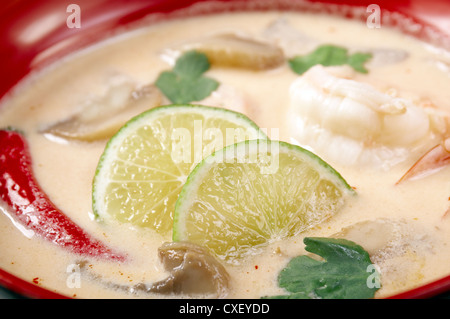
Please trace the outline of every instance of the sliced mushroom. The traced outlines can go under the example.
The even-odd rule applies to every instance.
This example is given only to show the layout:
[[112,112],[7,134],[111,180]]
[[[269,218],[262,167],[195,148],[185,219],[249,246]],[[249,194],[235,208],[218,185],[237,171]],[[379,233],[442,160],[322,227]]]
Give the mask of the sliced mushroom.
[[318,41],[308,36],[299,30],[292,26],[289,22],[284,16],[275,20],[269,24],[267,28],[263,31],[262,36],[269,41],[275,44],[281,48],[286,56],[286,57],[291,58],[297,55],[306,54],[312,50],[319,45]]
[[149,286],[141,284],[134,288],[136,290],[143,290],[147,292],[151,292],[163,294],[170,294],[201,295],[211,297],[223,298],[227,293],[229,286],[229,276],[225,268],[212,256],[207,251],[201,247],[190,243],[182,242],[176,242],[172,243],[165,243],[159,250],[159,255],[165,269],[171,273],[167,278]]
[[160,105],[162,100],[162,95],[158,88],[152,85],[144,86],[136,90],[130,82],[125,82],[111,86],[105,95],[97,98],[87,100],[86,102],[76,114],[43,130],[43,134],[48,134],[66,139],[71,139],[91,142],[91,141],[108,139],[113,135],[131,118],[149,109]]
[[[289,58],[299,55],[303,55],[309,53],[322,43],[319,41],[310,37],[290,24],[288,20],[284,16],[272,22],[263,32],[263,37],[269,41],[276,44],[283,49],[285,55]],[[368,61],[368,65],[375,67],[385,66],[399,63],[405,60],[409,57],[409,53],[404,50],[392,48],[375,48],[362,47],[358,48],[354,48],[350,51],[359,52],[366,52],[372,54],[372,58]]]
[[429,257],[436,253],[438,243],[430,230],[416,223],[412,220],[380,218],[382,219],[369,220],[356,223],[345,228],[340,232],[331,237],[345,238],[359,244],[366,249],[370,256],[371,260],[378,269],[381,274],[381,282],[389,282],[394,284],[384,286],[382,294],[389,295],[393,293],[392,289],[406,289],[422,282],[423,278],[423,268]]
[[399,219],[379,218],[380,219],[362,221],[344,228],[339,232],[331,237],[344,238],[353,241],[361,245],[369,254],[373,262],[381,266],[390,262],[393,258],[406,260],[412,257],[419,259],[425,254],[432,253],[434,245],[432,235],[424,228],[410,220]]
[[400,49],[386,48],[378,48],[376,49],[363,49],[361,50],[372,54],[372,57],[368,63],[371,66],[385,66],[394,64],[399,63],[405,60],[409,57],[409,52]]
[[370,256],[375,256],[381,253],[383,250],[392,245],[392,243],[399,239],[400,233],[399,231],[400,227],[399,223],[386,219],[378,219],[374,220],[360,222],[349,226],[343,229],[332,237],[344,238],[355,242],[363,246]]
[[208,58],[211,65],[241,68],[253,70],[265,70],[274,68],[280,66],[285,60],[283,52],[279,47],[272,44],[260,41],[249,37],[245,37],[234,33],[223,33],[213,35],[186,43],[175,49],[169,50],[165,53],[169,52],[175,56],[183,52],[190,50],[195,50],[204,53]]
[[250,111],[250,106],[247,99],[244,94],[234,87],[226,84],[220,84],[218,88],[214,91],[206,98],[200,101],[196,102],[196,104],[201,104],[209,106],[213,106],[230,109],[231,110],[248,115]]
[[158,249],[159,253],[159,257],[165,269],[169,274],[167,278],[153,283],[148,283],[142,282],[132,286],[127,284],[119,283],[104,279],[101,275],[93,271],[86,260],[77,261],[77,265],[82,272],[89,276],[90,280],[103,284],[107,288],[134,294],[139,294],[143,293],[167,295],[182,295],[190,297],[194,297],[223,298],[227,295],[229,287],[229,276],[225,268],[212,256],[203,248],[197,245],[185,242],[174,242],[172,243],[165,243]]

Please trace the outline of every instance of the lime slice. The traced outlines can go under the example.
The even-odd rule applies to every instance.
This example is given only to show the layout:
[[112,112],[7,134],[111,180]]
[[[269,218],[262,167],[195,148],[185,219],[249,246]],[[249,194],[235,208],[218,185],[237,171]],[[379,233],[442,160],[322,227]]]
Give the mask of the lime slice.
[[207,247],[210,251],[222,260],[234,262],[248,254],[254,253],[269,243],[294,236],[307,229],[314,226],[337,213],[345,203],[350,194],[356,194],[339,173],[318,157],[305,149],[287,143],[267,140],[253,140],[235,144],[218,151],[203,160],[191,173],[181,192],[175,208],[173,241],[187,241]]
[[258,138],[267,138],[261,130],[249,119],[244,115],[224,109],[204,106],[184,105],[171,105],[154,108],[139,115],[127,122],[108,142],[99,162],[93,182],[93,211],[98,220],[115,221],[153,229],[162,234],[169,232],[172,228],[174,207],[180,191],[192,169],[206,156],[223,147],[244,140]]

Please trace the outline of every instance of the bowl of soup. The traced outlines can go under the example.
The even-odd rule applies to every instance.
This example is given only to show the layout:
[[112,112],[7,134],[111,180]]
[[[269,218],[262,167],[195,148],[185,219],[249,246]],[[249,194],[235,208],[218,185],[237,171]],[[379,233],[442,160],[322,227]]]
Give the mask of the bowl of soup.
[[[0,135],[1,168],[0,193],[0,284],[15,293],[32,298],[245,298],[421,298],[437,296],[450,290],[448,263],[450,259],[450,106],[450,43],[448,31],[449,4],[443,1],[378,2],[345,1],[186,1],[79,1],[71,5],[55,1],[10,4],[1,10],[1,42],[7,55],[1,62],[5,77],[1,80]],[[248,168],[260,163],[248,162],[239,150],[260,155],[262,145],[271,146],[270,155],[277,154],[277,170],[266,175]],[[225,134],[238,127],[250,130],[256,137],[236,137],[224,146]],[[216,160],[232,152],[236,163]]]

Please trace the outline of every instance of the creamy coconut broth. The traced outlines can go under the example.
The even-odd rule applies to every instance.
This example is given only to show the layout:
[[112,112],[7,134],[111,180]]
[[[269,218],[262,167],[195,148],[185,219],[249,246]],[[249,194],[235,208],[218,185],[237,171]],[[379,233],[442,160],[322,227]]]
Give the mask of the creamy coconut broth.
[[[431,147],[440,143],[450,111],[450,73],[438,67],[450,62],[450,54],[398,33],[386,27],[371,29],[364,24],[327,16],[293,13],[268,12],[264,13],[235,13],[165,22],[115,38],[64,60],[23,84],[4,103],[0,111],[0,127],[14,127],[24,132],[29,144],[36,179],[57,207],[89,233],[129,256],[128,261],[115,263],[80,257],[35,236],[14,221],[14,216],[5,205],[0,216],[0,268],[35,284],[66,295],[81,298],[156,298],[168,296],[138,292],[133,293],[126,289],[140,283],[153,283],[168,276],[157,256],[158,247],[171,240],[171,234],[159,235],[150,230],[118,224],[103,224],[94,220],[91,201],[92,181],[99,158],[107,141],[84,142],[52,137],[43,133],[43,129],[70,116],[87,100],[106,94],[114,81],[124,79],[140,86],[154,83],[160,72],[172,68],[172,55],[167,50],[188,41],[216,32],[236,32],[279,45],[287,57],[310,52],[320,44],[334,44],[353,50],[373,50],[373,58],[366,65],[369,73],[358,73],[347,66],[323,68],[329,75],[369,84],[379,91],[409,99],[421,107],[433,105],[440,111],[436,132],[426,136],[430,140],[409,152],[398,164],[358,163],[348,164],[348,159],[342,161],[333,153],[302,141],[337,170],[358,193],[337,215],[295,237],[272,243],[259,254],[241,260],[237,265],[223,264],[230,276],[230,287],[226,298],[254,298],[283,294],[284,290],[278,287],[277,276],[291,258],[305,253],[303,237],[345,237],[363,246],[371,255],[372,262],[380,269],[382,286],[374,297],[385,297],[421,285],[450,274],[448,266],[450,259],[450,205],[450,165],[436,173],[395,185],[409,168]],[[245,114],[268,132],[269,137],[292,143],[298,142],[298,131],[288,121],[298,117],[290,86],[301,76],[292,71],[286,62],[277,67],[260,71],[211,66],[206,75],[221,82],[218,91],[199,103],[229,108]],[[80,282],[73,276],[77,270],[74,265],[85,260]],[[342,143],[341,155],[348,152]]]

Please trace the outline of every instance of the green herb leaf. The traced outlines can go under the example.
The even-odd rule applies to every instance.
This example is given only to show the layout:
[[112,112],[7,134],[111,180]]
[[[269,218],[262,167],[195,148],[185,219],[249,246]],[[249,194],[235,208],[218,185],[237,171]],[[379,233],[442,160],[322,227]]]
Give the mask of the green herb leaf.
[[330,299],[352,299],[373,298],[375,293],[379,288],[379,276],[372,264],[368,253],[360,246],[350,241],[343,239],[308,237],[304,239],[306,250],[320,256],[325,260],[320,260],[314,259],[308,256],[299,256],[292,259],[288,264],[286,268],[281,271],[278,278],[279,286],[286,289],[289,294],[271,297],[268,298],[289,299],[295,298],[300,299],[311,299],[315,298]]
[[179,75],[183,75],[187,77],[199,77],[205,72],[209,69],[210,65],[207,57],[205,54],[195,51],[188,51],[178,58],[174,67],[173,71]]
[[308,55],[301,56],[297,56],[289,60],[288,62],[292,70],[301,75],[314,65],[320,64],[324,66],[337,66],[347,64],[349,65],[357,71],[362,73],[366,73],[369,71],[364,67],[364,63],[370,59],[372,55],[368,53],[355,53],[349,56],[347,48],[330,45],[322,45]]
[[217,88],[219,84],[216,80],[203,76],[203,73],[209,69],[210,65],[207,56],[202,53],[194,51],[185,52],[180,58],[178,58],[172,71],[165,71],[160,74],[155,84],[172,103],[183,104],[201,100],[207,97]]
[[372,55],[369,53],[355,53],[351,55],[350,55],[347,63],[351,66],[357,71],[361,73],[368,73],[368,70],[364,67],[364,63],[370,59],[371,59]]

